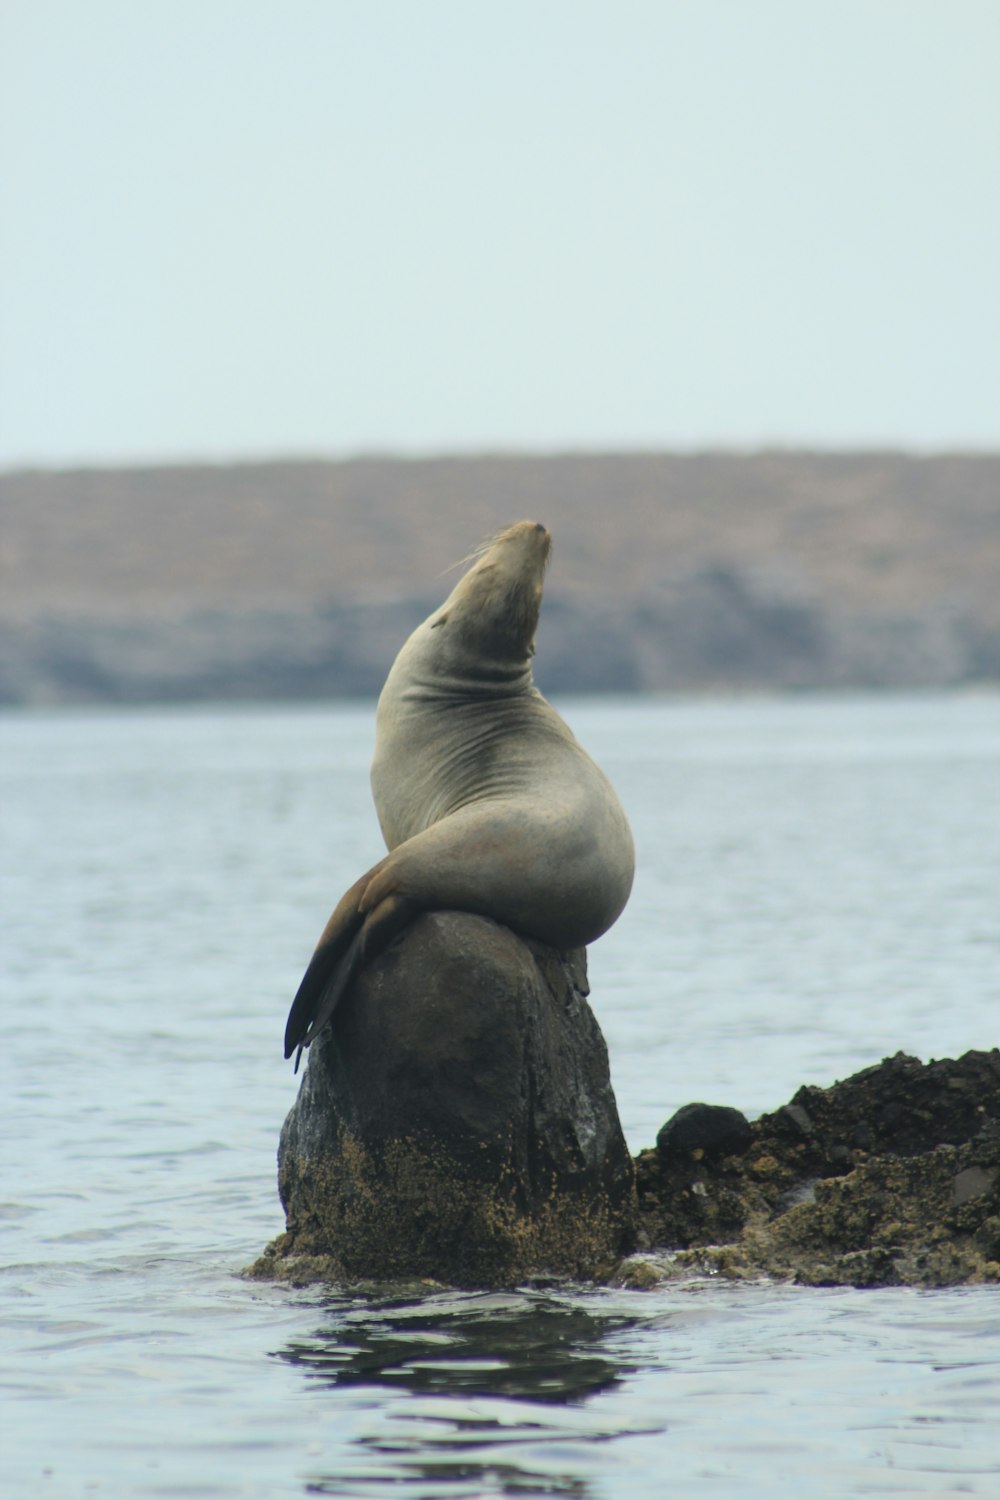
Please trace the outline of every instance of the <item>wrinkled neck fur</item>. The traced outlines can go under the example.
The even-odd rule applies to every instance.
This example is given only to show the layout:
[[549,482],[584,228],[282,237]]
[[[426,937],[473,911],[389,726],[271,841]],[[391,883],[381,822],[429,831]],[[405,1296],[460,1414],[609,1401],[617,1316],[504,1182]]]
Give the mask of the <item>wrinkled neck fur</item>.
[[463,579],[439,610],[427,620],[421,634],[420,655],[427,670],[421,689],[467,696],[508,696],[533,690],[531,659],[541,600],[541,584],[490,564],[479,566]]

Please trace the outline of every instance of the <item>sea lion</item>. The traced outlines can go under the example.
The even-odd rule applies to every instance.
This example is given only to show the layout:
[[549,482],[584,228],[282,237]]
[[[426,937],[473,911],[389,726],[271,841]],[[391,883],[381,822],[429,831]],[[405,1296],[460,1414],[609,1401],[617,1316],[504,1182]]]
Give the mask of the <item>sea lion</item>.
[[292,1005],[285,1033],[285,1057],[308,1046],[326,1024],[357,971],[421,910],[458,910],[488,916],[521,934],[562,950],[580,947],[599,937],[619,917],[631,890],[635,854],[629,824],[612,786],[533,683],[531,661],[551,538],[542,523],[520,520],[485,544],[446,601],[413,632],[397,656],[378,701],[371,789],[388,853],[346,892],[327,923]]

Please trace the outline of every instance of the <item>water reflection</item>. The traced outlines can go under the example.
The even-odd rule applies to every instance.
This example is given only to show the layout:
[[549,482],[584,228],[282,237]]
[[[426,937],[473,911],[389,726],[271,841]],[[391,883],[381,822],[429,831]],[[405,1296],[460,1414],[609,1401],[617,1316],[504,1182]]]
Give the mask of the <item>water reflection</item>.
[[448,1294],[419,1301],[333,1307],[334,1319],[307,1341],[291,1343],[278,1356],[303,1368],[308,1376],[337,1386],[369,1384],[408,1389],[415,1392],[520,1397],[536,1401],[568,1402],[614,1386],[633,1367],[612,1357],[604,1345],[608,1334],[628,1326],[633,1321],[618,1314],[603,1313],[548,1295]]
[[308,1379],[359,1392],[371,1387],[382,1392],[377,1403],[365,1403],[350,1465],[338,1464],[336,1473],[315,1472],[304,1476],[307,1494],[370,1495],[381,1486],[404,1487],[412,1495],[461,1497],[485,1494],[587,1496],[595,1470],[591,1444],[626,1435],[619,1420],[613,1423],[587,1408],[592,1397],[618,1386],[636,1367],[615,1349],[635,1320],[580,1296],[522,1292],[509,1294],[446,1293],[419,1300],[327,1303],[327,1319],[311,1338],[290,1343],[277,1356],[300,1368]]
[[309,1480],[305,1486],[305,1494],[333,1496],[348,1500],[353,1496],[370,1496],[384,1485],[396,1492],[402,1486],[407,1486],[410,1500],[423,1495],[432,1500],[447,1494],[448,1500],[483,1500],[483,1495],[536,1496],[566,1497],[570,1500],[584,1500],[594,1492],[587,1481],[579,1476],[554,1473],[530,1472],[507,1465],[453,1464],[426,1464],[419,1473],[383,1473],[372,1477],[367,1483],[362,1479],[351,1481],[343,1476],[320,1476]]

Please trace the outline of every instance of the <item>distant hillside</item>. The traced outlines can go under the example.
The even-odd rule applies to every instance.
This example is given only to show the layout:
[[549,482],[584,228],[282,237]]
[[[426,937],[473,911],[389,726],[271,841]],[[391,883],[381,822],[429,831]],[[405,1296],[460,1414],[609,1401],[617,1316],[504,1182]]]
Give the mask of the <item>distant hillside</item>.
[[1000,680],[1000,456],[772,453],[755,454],[517,456],[412,460],[393,459],[18,473],[0,476],[0,703],[29,703],[303,697],[375,693],[405,633],[452,585],[444,571],[488,533],[522,515],[541,519],[554,531],[554,545],[537,659],[537,679],[546,689],[619,691],[946,685]]

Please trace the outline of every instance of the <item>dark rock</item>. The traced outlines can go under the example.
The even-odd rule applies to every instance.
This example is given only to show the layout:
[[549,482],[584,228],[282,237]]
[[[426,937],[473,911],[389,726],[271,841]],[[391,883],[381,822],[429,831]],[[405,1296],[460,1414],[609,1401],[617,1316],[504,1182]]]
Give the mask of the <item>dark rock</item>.
[[657,1149],[665,1155],[681,1152],[718,1156],[743,1153],[749,1146],[753,1138],[750,1123],[740,1111],[732,1107],[694,1103],[682,1107],[666,1122],[657,1135]]
[[997,1173],[995,1169],[987,1170],[978,1166],[970,1166],[959,1172],[952,1181],[950,1204],[952,1208],[956,1208],[990,1191],[996,1181]]
[[541,1273],[594,1277],[634,1244],[634,1174],[611,1090],[605,1043],[587,1002],[584,953],[562,955],[520,938],[486,918],[448,912],[425,914],[365,970],[339,1008],[332,1026],[313,1044],[297,1100],[284,1123],[279,1148],[279,1187],[288,1229],[253,1268],[253,1274],[301,1281],[426,1278],[457,1285],[507,1285]]
[[779,1112],[778,1118],[782,1123],[786,1123],[791,1127],[792,1133],[796,1133],[804,1137],[811,1137],[814,1133],[814,1124],[806,1110],[800,1104],[792,1103],[783,1107]]
[[677,1153],[646,1151],[637,1160],[641,1244],[675,1250],[670,1274],[707,1270],[739,1278],[769,1276],[810,1285],[944,1285],[1000,1281],[1000,1053],[996,1049],[925,1064],[901,1053],[830,1088],[802,1087],[789,1104],[753,1122],[749,1148],[741,1156],[701,1154],[696,1177]]
[[818,1149],[824,1150],[837,1139],[846,1143],[855,1142],[874,1153],[918,1154],[941,1144],[959,1144],[977,1131],[986,1117],[1000,1118],[1000,1052],[969,1052],[957,1061],[945,1059],[926,1063],[900,1052],[828,1089],[802,1087],[790,1103],[806,1110],[816,1129]]

